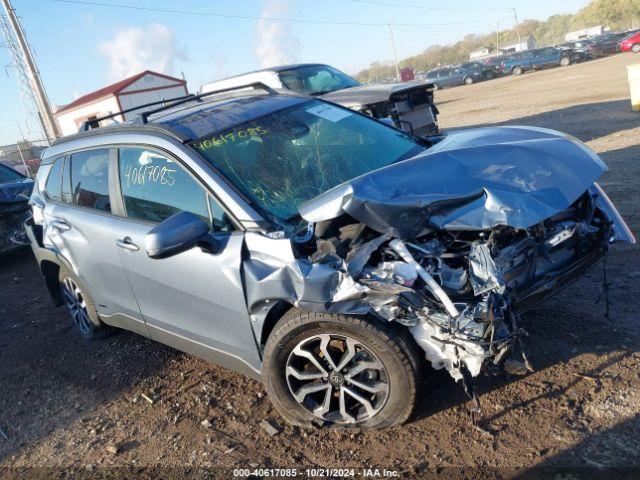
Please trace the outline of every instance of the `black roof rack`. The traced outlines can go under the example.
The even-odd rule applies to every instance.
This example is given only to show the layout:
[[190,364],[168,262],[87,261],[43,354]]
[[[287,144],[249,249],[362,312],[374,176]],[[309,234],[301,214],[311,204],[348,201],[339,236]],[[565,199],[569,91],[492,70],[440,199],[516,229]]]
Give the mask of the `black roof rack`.
[[83,122],[78,131],[81,132],[85,132],[100,127],[99,122],[105,120],[140,109],[170,102],[181,101],[195,97],[194,93],[189,95],[168,99],[163,99],[158,101],[145,104],[112,113]]
[[193,101],[198,101],[205,97],[222,93],[250,88],[263,90],[270,94],[277,94],[277,91],[261,82],[254,82],[252,83],[229,87],[195,95],[193,95],[179,99],[173,99],[177,100],[169,105],[159,108],[140,113],[136,118],[135,123],[142,124],[146,124],[149,116],[156,114],[172,107]]
[[86,132],[100,127],[99,122],[105,120],[127,113],[153,106],[162,105],[161,107],[138,114],[134,122],[137,124],[146,124],[149,116],[163,111],[172,107],[193,101],[198,101],[205,97],[222,93],[250,88],[264,90],[270,94],[277,94],[276,90],[261,82],[252,82],[254,83],[240,85],[221,89],[199,94],[190,94],[183,96],[170,99],[163,99],[158,101],[145,104],[116,112],[83,122],[79,129],[79,132]]

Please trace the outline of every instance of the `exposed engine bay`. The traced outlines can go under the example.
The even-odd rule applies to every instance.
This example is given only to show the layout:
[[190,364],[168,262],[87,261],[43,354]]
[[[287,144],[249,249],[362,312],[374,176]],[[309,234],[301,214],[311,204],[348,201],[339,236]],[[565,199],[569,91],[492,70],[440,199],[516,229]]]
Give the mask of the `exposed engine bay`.
[[497,367],[524,332],[517,324],[517,315],[557,290],[554,284],[560,281],[564,283],[577,276],[579,266],[590,267],[604,256],[610,236],[611,222],[596,210],[590,194],[585,194],[570,209],[528,229],[502,227],[480,232],[438,232],[408,241],[381,236],[361,224],[317,226],[316,250],[309,257],[315,262],[340,264],[345,258],[343,267],[354,284],[347,282],[354,294],[360,293],[376,315],[388,321],[395,321],[407,326],[435,369],[444,368],[458,381],[465,367],[472,376],[478,375],[485,362]]

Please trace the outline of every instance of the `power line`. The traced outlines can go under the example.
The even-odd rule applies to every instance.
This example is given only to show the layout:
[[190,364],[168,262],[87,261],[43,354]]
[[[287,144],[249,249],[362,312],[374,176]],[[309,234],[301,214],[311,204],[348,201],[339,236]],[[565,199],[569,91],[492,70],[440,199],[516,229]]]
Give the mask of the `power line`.
[[[14,54],[14,60],[19,59],[16,63],[16,67],[24,72],[21,74],[27,77],[38,112],[39,118],[43,126],[46,136],[52,141],[59,136],[59,130],[54,118],[50,104],[39,72],[35,61],[32,54],[31,48],[27,41],[26,36],[15,13],[15,10],[9,0],[0,0],[6,13],[6,21],[3,20],[3,34],[7,43]],[[20,55],[15,56],[19,51]]]
[[487,12],[491,11],[496,12],[501,12],[511,10],[510,8],[484,8],[480,9],[470,8],[453,8],[437,7],[422,5],[408,4],[392,3],[370,0],[350,0],[353,2],[381,6],[387,6],[399,8],[405,8],[424,9],[440,11],[455,12]]
[[[259,21],[267,21],[310,24],[338,25],[357,26],[381,26],[388,27],[388,22],[358,22],[306,19],[301,19],[282,17],[262,17],[216,13],[203,11],[168,9],[121,4],[97,2],[80,0],[50,0],[54,2],[81,5],[95,6],[164,13],[212,17],[231,19]],[[494,23],[496,19],[488,19],[484,20],[467,21],[459,22],[431,23],[391,23],[395,26],[412,26],[423,27],[485,24],[490,22]]]

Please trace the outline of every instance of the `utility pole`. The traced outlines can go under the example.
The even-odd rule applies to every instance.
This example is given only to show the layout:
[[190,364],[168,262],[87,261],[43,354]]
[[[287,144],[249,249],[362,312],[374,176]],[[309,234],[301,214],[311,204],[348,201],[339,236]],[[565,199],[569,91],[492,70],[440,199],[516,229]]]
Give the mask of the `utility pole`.
[[390,21],[388,21],[388,25],[393,54],[394,58],[394,62],[397,80],[400,81],[400,73],[398,64],[398,60],[396,50],[394,37],[393,32]]
[[[27,70],[26,72],[45,131],[47,137],[50,142],[60,136],[59,130],[52,113],[52,110],[36,64],[33,58],[23,30],[15,14],[15,11],[9,0],[0,0],[6,13],[7,17],[16,39],[23,59],[22,63]],[[20,68],[21,64],[16,67]]]
[[519,28],[519,24],[517,14],[516,8],[514,7],[512,8],[514,15],[514,17],[516,25],[517,34],[518,40],[518,44],[521,44],[521,37]]
[[500,56],[499,55],[499,39],[500,23],[501,22],[497,21],[496,38],[496,57]]

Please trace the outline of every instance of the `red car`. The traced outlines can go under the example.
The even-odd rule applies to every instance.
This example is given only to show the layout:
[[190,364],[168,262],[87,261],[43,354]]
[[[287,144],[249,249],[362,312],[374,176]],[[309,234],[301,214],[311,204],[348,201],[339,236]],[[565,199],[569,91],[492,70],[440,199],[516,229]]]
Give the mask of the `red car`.
[[634,51],[632,52],[640,53],[640,31],[636,31],[636,32],[627,37],[620,41],[619,48],[620,52]]

